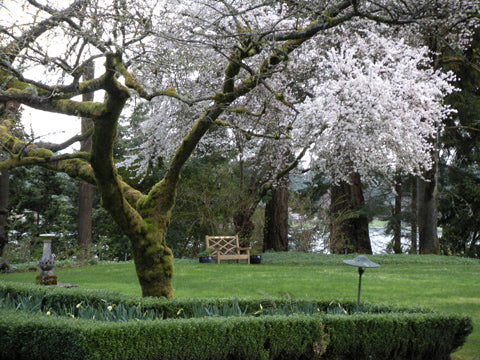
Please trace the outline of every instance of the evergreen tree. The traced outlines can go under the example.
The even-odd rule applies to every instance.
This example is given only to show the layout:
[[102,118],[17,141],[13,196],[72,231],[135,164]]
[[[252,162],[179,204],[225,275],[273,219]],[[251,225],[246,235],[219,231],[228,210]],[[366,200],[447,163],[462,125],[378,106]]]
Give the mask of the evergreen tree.
[[462,91],[451,94],[447,100],[457,111],[456,116],[449,121],[441,139],[443,148],[441,186],[439,202],[439,223],[443,229],[440,245],[443,252],[447,254],[457,254],[475,257],[480,257],[480,161],[480,89],[480,31],[476,30],[469,49],[462,52],[446,52],[442,60],[444,65],[452,69],[457,75],[457,85]]

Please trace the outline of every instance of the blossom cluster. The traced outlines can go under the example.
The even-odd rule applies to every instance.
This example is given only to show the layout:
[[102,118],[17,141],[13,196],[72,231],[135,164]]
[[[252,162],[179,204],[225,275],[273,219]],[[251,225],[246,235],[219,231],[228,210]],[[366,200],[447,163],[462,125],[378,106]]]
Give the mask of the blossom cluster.
[[347,38],[340,44],[328,49],[315,59],[317,72],[309,84],[312,95],[298,106],[300,113],[296,128],[296,137],[307,138],[322,126],[326,127],[325,131],[313,140],[312,161],[335,180],[346,180],[352,172],[359,172],[365,175],[376,172],[391,174],[400,170],[417,174],[430,167],[433,141],[441,128],[443,119],[452,113],[452,109],[442,103],[444,96],[454,91],[452,74],[433,69],[430,63],[430,51],[425,47],[411,47],[400,39],[385,37],[370,29],[363,28]]

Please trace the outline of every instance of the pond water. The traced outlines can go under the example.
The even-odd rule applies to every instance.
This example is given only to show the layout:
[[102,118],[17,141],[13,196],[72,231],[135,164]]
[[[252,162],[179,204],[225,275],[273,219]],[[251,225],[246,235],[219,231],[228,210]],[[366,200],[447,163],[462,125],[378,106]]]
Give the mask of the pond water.
[[[393,253],[391,245],[393,240],[393,236],[385,234],[385,227],[375,227],[369,226],[369,233],[372,249],[373,254],[384,254]],[[410,249],[411,245],[410,236],[410,230],[404,229],[406,230],[402,230],[402,235],[401,244],[403,253],[407,253]],[[322,240],[318,240],[317,245],[314,251],[325,253],[329,253],[328,249],[326,249],[324,245]],[[441,237],[441,231],[439,228],[438,236]]]

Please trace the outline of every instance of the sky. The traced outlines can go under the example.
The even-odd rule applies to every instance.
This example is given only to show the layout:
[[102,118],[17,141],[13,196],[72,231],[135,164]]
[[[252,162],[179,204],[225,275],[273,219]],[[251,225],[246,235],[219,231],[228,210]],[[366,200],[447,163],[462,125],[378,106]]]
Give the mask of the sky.
[[[43,141],[57,143],[61,143],[69,139],[80,132],[81,128],[81,118],[46,112],[38,110],[22,105],[23,110],[22,115],[22,123],[24,124],[25,130],[29,135],[33,132],[36,141]],[[80,145],[76,142],[69,150],[74,149],[78,150]]]
[[[81,127],[81,122],[80,118],[36,110],[25,105],[22,105],[22,122],[28,135],[33,133],[35,141],[43,141],[57,143],[61,143],[80,133]],[[2,26],[13,26],[13,24],[20,24],[23,22],[29,23],[31,14],[27,16],[28,11],[24,12],[24,1],[8,1],[0,0],[0,22]],[[49,44],[48,50],[49,56],[57,56],[56,49],[63,52],[64,46],[55,46],[55,44]],[[25,72],[25,76],[38,81],[39,69],[32,67],[32,69]],[[57,0],[47,2],[51,5],[64,5],[64,2]],[[73,149],[78,150],[80,146],[78,143],[67,149],[69,153]]]

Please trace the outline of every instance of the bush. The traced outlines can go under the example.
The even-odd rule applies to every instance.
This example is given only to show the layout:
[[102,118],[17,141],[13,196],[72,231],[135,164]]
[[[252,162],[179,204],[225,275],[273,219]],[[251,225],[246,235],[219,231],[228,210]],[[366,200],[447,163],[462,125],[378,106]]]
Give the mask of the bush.
[[[0,282],[0,359],[226,359],[307,359],[319,357],[329,359],[448,359],[450,353],[463,344],[472,330],[472,320],[466,316],[436,313],[426,309],[410,308],[365,303],[357,314],[355,302],[294,300],[269,298],[263,299],[180,299],[174,300],[128,297],[106,292],[76,289],[66,289]],[[98,316],[97,309],[105,310],[106,304],[113,304],[121,310],[117,319]],[[78,319],[83,308],[88,308],[97,321]],[[46,316],[48,310],[57,314],[61,308],[70,309],[66,316]],[[11,308],[6,305],[14,299],[21,302]],[[100,318],[118,322],[98,321]]]
[[458,315],[431,313],[381,313],[377,314],[359,314],[352,316],[332,316],[324,318],[330,341],[327,351],[327,359],[394,359],[449,359],[452,352],[464,343],[467,337],[473,330],[472,321],[467,317]]
[[211,318],[185,319],[118,323],[89,321],[50,317],[1,311],[0,326],[0,358],[5,359],[132,359],[273,359],[289,359],[312,358],[317,348],[322,348],[325,337],[323,326],[318,318],[300,315],[288,317],[282,316],[261,318],[249,317]]

